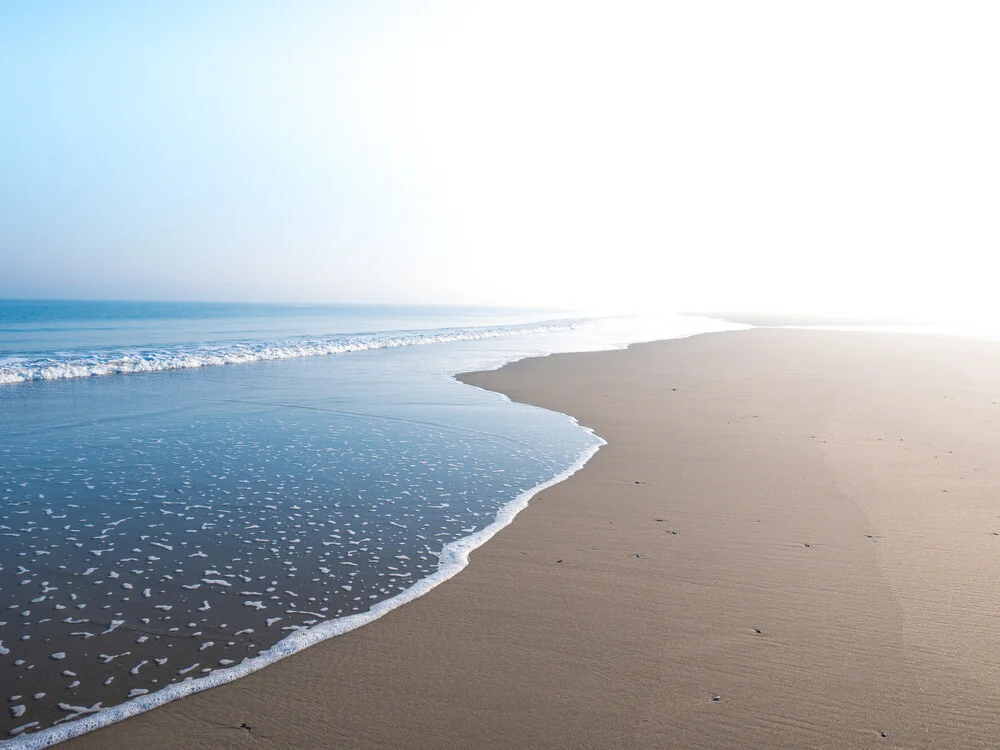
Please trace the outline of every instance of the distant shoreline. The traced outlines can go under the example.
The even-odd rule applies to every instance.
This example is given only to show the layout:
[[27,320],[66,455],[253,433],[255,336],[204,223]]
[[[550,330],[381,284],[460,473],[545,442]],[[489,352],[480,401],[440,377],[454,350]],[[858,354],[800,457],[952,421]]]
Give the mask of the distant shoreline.
[[707,312],[686,312],[681,314],[713,318],[735,323],[759,327],[831,327],[854,326],[928,328],[974,327],[982,324],[982,319],[971,317],[938,317],[932,316],[910,317],[891,315],[861,315],[795,312],[709,311]]

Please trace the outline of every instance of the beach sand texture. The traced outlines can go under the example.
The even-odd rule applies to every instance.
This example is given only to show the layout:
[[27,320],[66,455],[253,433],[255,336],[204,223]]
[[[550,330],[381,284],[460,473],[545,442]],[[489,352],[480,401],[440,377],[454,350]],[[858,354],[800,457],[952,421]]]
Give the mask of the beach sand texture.
[[1000,739],[1000,585],[1000,478],[996,459],[1000,436],[1000,342],[845,332],[757,329],[634,346],[626,351],[550,356],[462,377],[467,382],[573,415],[609,442],[581,472],[536,497],[511,525],[475,553],[467,570],[429,594],[372,624],[282,661],[257,674],[72,741],[73,748],[364,747],[368,748],[611,747],[737,748],[994,747]]

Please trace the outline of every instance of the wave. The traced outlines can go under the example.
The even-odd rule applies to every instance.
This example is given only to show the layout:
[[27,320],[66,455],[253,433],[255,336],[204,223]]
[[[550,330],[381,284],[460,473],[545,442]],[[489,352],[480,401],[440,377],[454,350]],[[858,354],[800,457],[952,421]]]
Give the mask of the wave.
[[121,374],[148,373],[163,371],[337,354],[381,349],[495,338],[572,330],[593,323],[590,319],[538,321],[529,324],[343,334],[327,337],[153,348],[104,349],[86,353],[62,352],[33,357],[0,357],[0,385]]

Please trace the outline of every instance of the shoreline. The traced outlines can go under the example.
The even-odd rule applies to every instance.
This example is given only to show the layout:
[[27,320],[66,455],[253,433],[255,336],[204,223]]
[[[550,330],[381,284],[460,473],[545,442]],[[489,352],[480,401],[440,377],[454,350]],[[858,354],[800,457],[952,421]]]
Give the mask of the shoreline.
[[56,725],[34,733],[13,735],[5,746],[32,750],[54,746],[130,719],[187,697],[244,679],[282,660],[316,645],[361,628],[428,593],[460,573],[469,565],[471,554],[510,524],[539,492],[565,481],[583,467],[605,443],[601,441],[582,453],[574,464],[551,479],[521,494],[500,509],[492,523],[479,531],[446,544],[442,550],[439,569],[399,594],[381,601],[366,612],[341,617],[303,631],[294,632],[260,654],[233,667],[215,670],[211,675],[168,685],[159,690],[97,711],[82,707],[79,717],[62,726]]
[[[116,693],[106,690],[101,694],[72,692],[81,682],[67,686],[57,678],[41,684],[38,676],[42,670],[31,673],[36,679],[30,690],[20,690],[30,695],[50,696],[50,706],[32,705],[30,714],[25,716],[25,705],[15,703],[2,731],[6,739],[19,738],[20,747],[45,747],[143,713],[181,698],[240,679],[298,651],[366,624],[428,591],[466,566],[469,551],[477,547],[512,520],[513,516],[526,505],[526,499],[544,488],[560,481],[579,468],[603,441],[568,415],[530,409],[540,418],[559,421],[569,431],[583,433],[578,451],[575,440],[567,436],[575,450],[566,452],[554,463],[541,471],[532,479],[533,485],[519,483],[516,492],[504,493],[500,485],[504,481],[502,472],[495,474],[496,488],[503,498],[503,506],[486,512],[488,527],[475,532],[478,523],[469,523],[464,536],[433,553],[441,562],[427,571],[404,591],[397,585],[398,593],[366,611],[343,615],[316,626],[317,619],[325,617],[314,612],[300,613],[312,616],[311,629],[282,628],[296,631],[275,642],[269,639],[254,651],[252,643],[247,653],[238,653],[235,660],[226,658],[201,670],[202,675],[189,675],[190,671],[202,666],[199,654],[188,654],[182,662],[193,665],[188,669],[176,671],[172,668],[157,671],[147,666],[146,682],[129,691],[120,690]],[[455,390],[454,400],[457,404],[472,397],[468,392],[461,396],[462,385],[456,375],[457,359],[439,370]],[[686,321],[688,329],[676,321],[673,336],[694,335],[690,327],[700,328],[724,325],[717,321],[691,319]],[[493,363],[490,357],[470,358],[461,369],[501,367],[504,362]],[[495,398],[504,402],[504,409],[511,405],[510,399],[494,392],[477,389],[474,398],[491,403]],[[538,434],[545,442],[554,438],[558,444],[558,425],[551,425],[548,432]],[[150,664],[155,655],[142,652],[135,658],[140,667]],[[104,650],[136,651],[127,638],[113,649]],[[505,362],[516,361],[526,355],[505,351]],[[54,645],[49,651],[42,650],[37,658],[43,658],[50,652],[67,654]],[[105,689],[117,675],[101,676]],[[622,348],[610,339],[604,342],[610,349]],[[238,634],[250,632],[238,625],[230,629]],[[78,672],[82,669],[89,671],[86,664],[71,664]],[[212,608],[206,600],[199,612]],[[208,623],[198,615],[192,615],[196,622]],[[52,695],[64,689],[70,692],[56,697]],[[156,664],[166,660],[156,653]],[[49,709],[46,716],[39,712],[44,708]],[[546,452],[540,447],[539,459]],[[31,643],[43,643],[40,638]],[[46,645],[53,640],[45,638]],[[139,676],[134,670],[131,676]],[[34,669],[33,663],[27,669]]]
[[[573,417],[568,417],[576,426],[589,434],[596,441],[580,453],[572,464],[554,476],[519,494],[497,510],[494,520],[484,528],[445,544],[440,553],[438,569],[392,597],[378,602],[367,611],[326,621],[307,630],[293,632],[270,647],[234,666],[215,670],[209,675],[167,685],[156,691],[96,710],[92,707],[76,706],[78,718],[67,717],[53,725],[34,732],[22,733],[24,729],[30,729],[33,724],[27,724],[8,738],[0,739],[0,746],[32,750],[54,746],[117,724],[187,697],[244,679],[280,661],[316,645],[361,628],[421,597],[460,573],[469,565],[470,555],[510,524],[539,492],[565,481],[581,469],[607,443],[590,429],[582,426]],[[461,373],[451,376],[457,384],[462,384]]]
[[[880,334],[759,330],[712,334],[609,351],[525,359],[496,371],[460,376],[463,381],[571,415],[609,441],[575,476],[538,494],[513,523],[477,551],[463,575],[369,625],[278,662],[265,671],[74,740],[77,746],[240,747],[261,739],[286,747],[640,746],[727,747],[989,746],[1000,726],[989,709],[1000,693],[988,667],[993,645],[993,532],[986,527],[997,514],[984,439],[994,435],[990,372],[1000,361],[997,342],[894,337]],[[950,489],[963,512],[948,515],[932,504]],[[981,472],[973,492],[955,493],[974,471]],[[951,449],[950,465],[924,464]]]

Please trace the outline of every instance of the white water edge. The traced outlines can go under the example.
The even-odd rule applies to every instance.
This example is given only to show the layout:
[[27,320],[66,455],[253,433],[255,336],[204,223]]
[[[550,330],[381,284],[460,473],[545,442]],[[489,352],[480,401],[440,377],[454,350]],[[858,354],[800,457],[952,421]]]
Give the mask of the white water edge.
[[[366,612],[327,621],[307,629],[295,631],[270,648],[234,666],[216,670],[202,678],[190,678],[110,707],[82,707],[81,717],[63,724],[0,741],[0,747],[27,750],[45,748],[132,717],[187,696],[240,679],[304,649],[361,627],[422,596],[459,573],[468,565],[471,553],[512,522],[536,494],[567,479],[579,471],[607,442],[592,429],[582,425],[571,415],[563,415],[597,442],[583,450],[572,466],[554,477],[521,494],[501,508],[490,525],[470,535],[446,544],[440,553],[438,569],[403,592],[378,603]],[[711,323],[703,329],[666,333],[660,340],[673,340],[729,330],[746,330],[751,326],[710,319],[699,319],[702,324]],[[478,362],[476,372],[492,370],[523,359],[536,358],[539,354],[528,354],[522,357],[508,357],[489,363]],[[607,342],[595,351],[623,350],[649,339],[625,343]],[[480,387],[458,381],[456,372],[449,372],[449,377],[465,387]],[[489,391],[505,401],[512,401],[509,397],[497,391]]]
[[418,598],[456,575],[468,565],[471,553],[512,522],[518,513],[528,506],[530,499],[540,492],[567,479],[581,469],[606,442],[589,428],[584,427],[570,417],[580,427],[595,437],[598,442],[587,448],[570,468],[551,479],[521,494],[499,510],[492,524],[468,536],[449,543],[440,551],[438,571],[418,581],[406,591],[378,603],[366,612],[325,622],[308,629],[296,631],[259,655],[232,667],[217,670],[202,678],[190,678],[157,691],[108,708],[101,708],[65,725],[55,726],[0,742],[3,748],[30,749],[45,748],[145,712],[192,694],[240,679],[282,659],[316,644],[359,628]]

